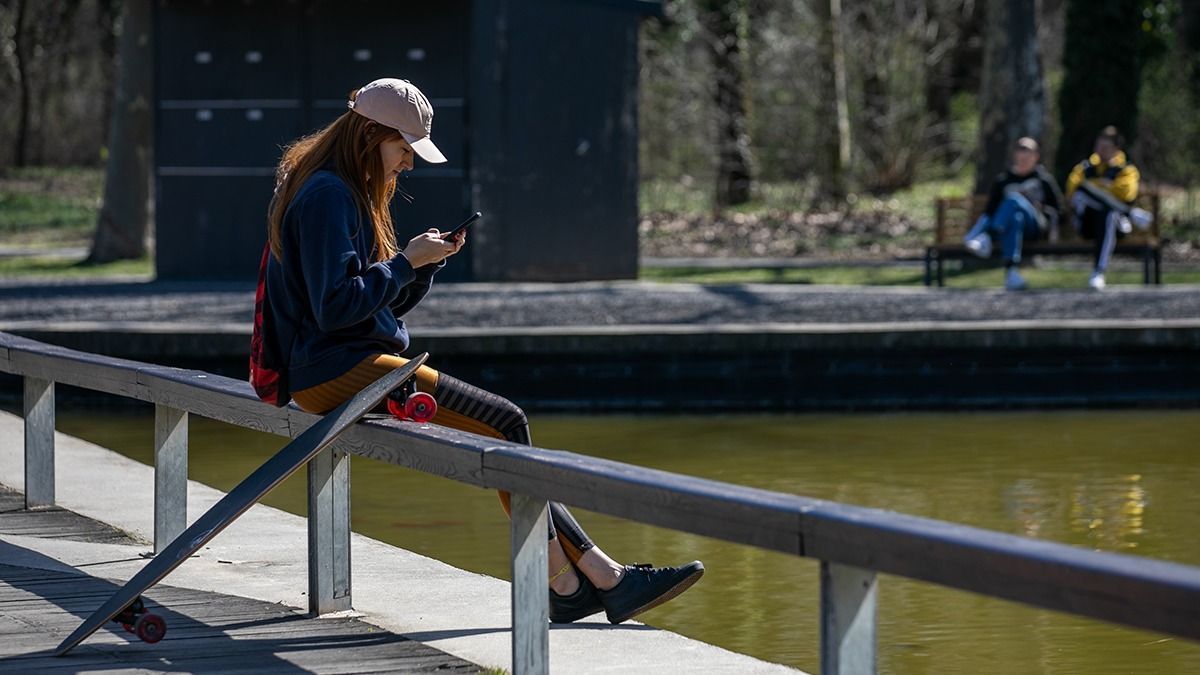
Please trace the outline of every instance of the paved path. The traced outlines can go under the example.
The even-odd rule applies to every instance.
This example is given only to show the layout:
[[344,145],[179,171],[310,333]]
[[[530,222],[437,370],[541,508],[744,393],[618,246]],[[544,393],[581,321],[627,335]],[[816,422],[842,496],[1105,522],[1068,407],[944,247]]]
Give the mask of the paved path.
[[[1200,319],[1200,289],[1194,286],[1122,287],[1101,293],[1078,290],[1050,290],[1010,293],[996,290],[836,287],[789,285],[736,285],[712,286],[639,282],[593,282],[572,284],[437,284],[426,301],[406,318],[414,329],[632,325],[646,324],[867,323],[1018,320],[1051,321],[1079,319]],[[159,282],[41,283],[0,281],[0,330],[66,325],[165,323],[208,327],[213,330],[248,331],[254,290],[248,284]]]

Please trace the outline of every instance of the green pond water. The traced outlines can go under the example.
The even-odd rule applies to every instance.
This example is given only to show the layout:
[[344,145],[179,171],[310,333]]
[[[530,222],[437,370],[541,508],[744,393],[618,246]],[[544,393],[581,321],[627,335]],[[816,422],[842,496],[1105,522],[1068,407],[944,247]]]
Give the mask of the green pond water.
[[[531,423],[536,444],[727,482],[881,508],[1088,547],[1200,565],[1200,460],[1200,413],[1135,411],[969,414],[793,415],[701,417],[535,416]],[[879,671],[892,673],[1200,673],[1200,644],[1055,613],[891,576],[881,576],[879,606]],[[581,512],[579,518],[599,545],[620,560],[672,564],[700,558],[708,567],[704,579],[685,595],[641,617],[647,622],[731,649],[815,672],[818,668],[818,566],[812,561]],[[353,461],[353,527],[357,532],[481,573],[508,578],[508,529],[495,493],[357,457]],[[228,490],[286,440],[192,417],[190,477]],[[152,461],[152,415],[83,415],[62,411],[59,428],[148,463]],[[305,511],[303,470],[268,495],[267,503],[298,514]]]

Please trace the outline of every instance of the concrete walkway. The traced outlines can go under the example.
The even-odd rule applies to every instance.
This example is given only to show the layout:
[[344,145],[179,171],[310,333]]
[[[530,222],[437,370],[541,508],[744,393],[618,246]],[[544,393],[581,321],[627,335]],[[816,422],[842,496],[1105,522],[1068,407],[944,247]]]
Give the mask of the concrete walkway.
[[[510,668],[509,583],[465,571],[357,534],[352,537],[354,605],[365,621],[484,667]],[[169,586],[234,595],[299,608],[306,607],[306,524],[303,518],[260,505],[252,508],[199,553],[164,580]],[[779,673],[795,671],[640,624],[607,625],[600,616],[575,624],[551,629],[551,671],[565,673]],[[112,525],[144,541],[151,540],[153,523],[153,469],[72,436],[56,435],[57,502],[66,509]],[[107,580],[125,581],[144,564],[145,545],[85,542],[14,535],[0,536],[0,564],[38,569],[64,564]],[[0,413],[0,483],[23,490],[22,423],[19,417]],[[222,497],[223,493],[193,481],[188,484],[189,523]]]
[[[407,319],[414,332],[433,329],[565,326],[761,324],[840,324],[966,321],[1157,320],[1200,319],[1200,287],[1179,285],[1158,287],[1122,286],[1100,293],[1083,290],[1037,290],[1020,293],[986,290],[748,284],[715,286],[678,283],[628,282],[591,282],[570,284],[439,284]],[[202,327],[210,331],[249,332],[253,299],[253,285],[230,283],[135,282],[43,282],[0,280],[0,330],[37,328],[155,325]]]

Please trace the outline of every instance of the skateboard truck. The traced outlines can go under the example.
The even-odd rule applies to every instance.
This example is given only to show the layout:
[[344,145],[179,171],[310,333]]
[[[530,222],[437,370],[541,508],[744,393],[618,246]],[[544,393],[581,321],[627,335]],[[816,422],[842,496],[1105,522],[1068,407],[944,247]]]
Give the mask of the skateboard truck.
[[409,420],[419,423],[424,423],[433,419],[437,411],[437,403],[433,396],[425,392],[416,391],[415,378],[408,381],[388,394],[386,403],[388,411],[391,415],[401,420]]
[[148,611],[140,595],[133,602],[113,618],[113,621],[121,624],[126,632],[134,634],[144,642],[152,644],[161,640],[164,636],[167,628],[165,620],[158,615]]

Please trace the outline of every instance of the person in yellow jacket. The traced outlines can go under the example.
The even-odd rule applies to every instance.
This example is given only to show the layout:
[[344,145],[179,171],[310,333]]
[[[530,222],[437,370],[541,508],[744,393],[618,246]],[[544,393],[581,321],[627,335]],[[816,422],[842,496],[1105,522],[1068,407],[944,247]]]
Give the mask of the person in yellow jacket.
[[1091,288],[1101,291],[1105,286],[1105,272],[1117,240],[1130,231],[1134,224],[1141,228],[1149,225],[1148,213],[1131,206],[1138,196],[1140,176],[1138,169],[1130,162],[1122,149],[1123,139],[1116,127],[1110,126],[1101,131],[1095,142],[1093,154],[1073,168],[1067,179],[1065,197],[1073,209],[1075,227],[1084,238],[1095,241],[1095,267],[1088,283]]

